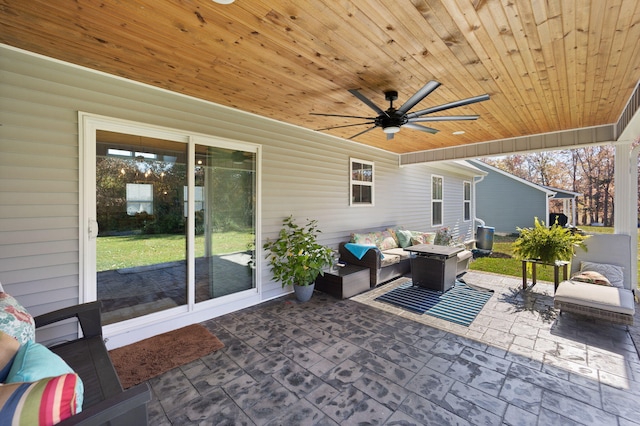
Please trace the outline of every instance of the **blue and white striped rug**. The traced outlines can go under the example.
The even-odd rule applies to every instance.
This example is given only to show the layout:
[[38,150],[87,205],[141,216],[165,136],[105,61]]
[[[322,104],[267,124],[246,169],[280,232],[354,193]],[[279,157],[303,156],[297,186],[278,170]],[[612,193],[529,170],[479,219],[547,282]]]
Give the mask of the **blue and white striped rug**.
[[421,314],[426,314],[465,326],[469,326],[493,294],[493,290],[476,289],[458,280],[452,288],[443,294],[436,291],[413,285],[411,281],[407,282],[375,299],[384,302]]

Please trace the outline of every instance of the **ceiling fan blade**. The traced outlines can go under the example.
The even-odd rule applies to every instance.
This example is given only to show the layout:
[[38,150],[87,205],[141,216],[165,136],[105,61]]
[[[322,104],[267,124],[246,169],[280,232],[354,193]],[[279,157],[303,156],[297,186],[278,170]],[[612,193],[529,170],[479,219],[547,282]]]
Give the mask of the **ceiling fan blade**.
[[317,131],[329,130],[333,129],[349,127],[365,125],[366,124],[374,124],[374,122],[372,121],[370,122],[360,123],[344,125],[328,127],[326,128],[317,129]]
[[426,84],[417,92],[402,105],[397,111],[402,114],[406,113],[413,108],[413,107],[441,85],[442,84],[438,82],[433,80]]
[[387,114],[370,100],[363,95],[358,91],[355,89],[350,89],[349,92],[360,100],[372,109],[378,114],[383,114],[387,115]]
[[350,137],[347,139],[353,139],[361,135],[374,129],[379,126],[374,126],[365,130]]
[[450,121],[456,121],[471,120],[475,120],[479,118],[479,115],[460,115],[458,116],[445,116],[423,117],[417,117],[408,119],[408,122],[414,123],[417,122],[427,122]]
[[335,114],[317,113],[310,113],[310,115],[322,116],[337,117],[350,118],[367,119],[371,119],[371,117],[358,116],[346,115]]
[[488,94],[486,94],[477,96],[448,103],[407,114],[407,118],[411,119],[419,116],[444,110],[448,109],[467,105],[472,104],[478,102],[489,100],[490,98]]
[[417,130],[433,134],[440,132],[436,129],[424,126],[409,122],[403,125],[402,126],[402,127],[406,127],[415,130]]

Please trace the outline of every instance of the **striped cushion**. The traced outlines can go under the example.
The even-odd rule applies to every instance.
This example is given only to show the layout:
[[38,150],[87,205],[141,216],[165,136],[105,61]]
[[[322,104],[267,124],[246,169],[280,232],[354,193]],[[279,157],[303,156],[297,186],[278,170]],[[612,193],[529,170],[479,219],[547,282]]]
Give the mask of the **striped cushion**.
[[57,377],[46,378],[33,383],[16,383],[0,385],[0,419],[12,425],[54,425],[76,413],[76,401],[75,386],[78,378],[76,374],[65,374]]

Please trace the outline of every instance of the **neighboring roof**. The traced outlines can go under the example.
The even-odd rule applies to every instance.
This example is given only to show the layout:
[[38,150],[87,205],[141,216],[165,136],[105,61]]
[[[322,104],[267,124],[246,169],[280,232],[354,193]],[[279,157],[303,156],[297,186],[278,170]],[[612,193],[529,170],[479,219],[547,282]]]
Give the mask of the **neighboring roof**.
[[544,186],[533,183],[507,172],[490,165],[478,160],[465,160],[472,164],[489,169],[491,171],[505,176],[523,184],[541,191],[542,192],[546,193],[549,198],[554,198],[556,191]]
[[556,193],[552,198],[555,199],[572,199],[582,195],[584,194],[575,192],[547,186],[539,185],[547,189]]

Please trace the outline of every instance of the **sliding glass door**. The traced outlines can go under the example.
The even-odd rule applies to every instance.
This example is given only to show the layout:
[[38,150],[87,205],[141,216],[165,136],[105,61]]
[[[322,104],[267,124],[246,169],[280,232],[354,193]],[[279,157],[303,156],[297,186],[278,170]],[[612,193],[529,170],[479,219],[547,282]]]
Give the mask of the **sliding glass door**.
[[95,274],[95,287],[90,289],[102,303],[104,326],[170,310],[174,314],[187,313],[199,306],[218,300],[224,303],[225,297],[255,290],[254,255],[257,194],[256,187],[257,148],[208,138],[171,135],[167,138],[151,136],[143,129],[126,132],[110,130],[106,127],[95,131],[93,184],[96,192],[85,194],[86,199],[92,199],[87,237],[87,280]]

